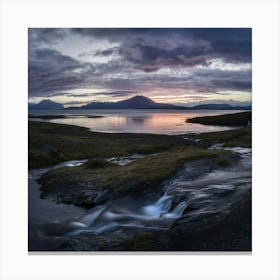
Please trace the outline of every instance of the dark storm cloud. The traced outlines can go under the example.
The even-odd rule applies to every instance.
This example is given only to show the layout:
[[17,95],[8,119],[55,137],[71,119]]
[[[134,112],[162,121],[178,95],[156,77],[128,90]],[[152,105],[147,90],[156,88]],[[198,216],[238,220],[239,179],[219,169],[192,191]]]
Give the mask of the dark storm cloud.
[[251,28],[198,28],[193,30],[192,28],[194,37],[198,39],[203,39],[209,42],[211,46],[210,52],[214,53],[218,56],[226,59],[232,62],[251,62],[252,40],[251,35]]
[[109,56],[113,54],[118,52],[118,48],[114,47],[115,48],[111,48],[104,50],[97,50],[94,54],[94,55],[99,56]]
[[181,46],[170,50],[157,47],[153,46],[149,46],[141,44],[135,44],[134,48],[138,49],[141,54],[140,56],[134,56],[124,50],[120,53],[123,53],[127,60],[135,64],[135,68],[141,70],[145,72],[153,72],[165,67],[181,67],[179,66],[191,67],[197,65],[207,65],[207,56],[205,55],[206,51],[204,45],[196,48],[189,48],[185,46]]
[[29,28],[28,31],[29,47],[41,45],[39,44],[53,44],[60,40],[62,40],[67,34],[68,29],[54,28]]
[[95,95],[93,94],[95,93],[86,93],[82,94],[84,93],[79,94],[73,93],[69,93],[65,95],[68,97],[87,97]]
[[58,91],[63,91],[76,88],[78,86],[83,86],[88,83],[88,77],[94,74],[95,70],[91,64],[87,63],[81,63],[69,56],[63,55],[59,52],[55,50],[47,48],[29,48],[29,55],[28,75],[29,95],[32,96],[49,96],[56,95]]
[[252,84],[250,80],[232,80],[226,79],[228,80],[212,80],[211,82],[215,88],[225,88],[234,90],[245,91],[251,91]]
[[[71,32],[90,38],[99,38],[106,39],[113,42],[120,42],[119,52],[122,56],[123,60],[131,62],[135,68],[147,72],[153,72],[165,67],[191,67],[197,65],[206,65],[210,59],[217,58],[223,59],[224,61],[237,63],[244,62],[251,62],[251,29],[242,28],[205,28],[183,29],[127,29],[72,29]],[[102,52],[111,54],[112,48]]]
[[[234,70],[236,71],[210,69],[211,60],[216,59],[238,65],[242,63],[251,63],[251,29],[227,28],[161,29],[88,29],[36,29],[29,29],[29,96],[52,96],[64,94],[69,97],[84,96],[91,96],[91,94],[74,94],[66,92],[74,89],[85,88],[105,89],[107,92],[92,93],[92,95],[106,95],[114,97],[126,96],[139,92],[145,93],[154,89],[185,89],[196,93],[215,94],[224,95],[223,91],[251,91],[251,70]],[[114,42],[114,47],[110,47],[110,43],[106,44],[106,47],[96,50],[77,53],[75,58],[55,50],[55,44],[70,35],[75,37],[78,41],[82,37],[88,40],[89,44],[94,44],[95,40],[104,40],[108,42]],[[82,62],[77,58],[87,56],[109,58],[107,63]],[[189,69],[190,75],[161,73],[162,68],[172,71],[179,71]]]
[[95,94],[106,95],[110,95],[115,97],[122,96],[127,96],[129,95],[138,93],[138,91],[126,90],[118,90],[120,91],[104,92],[100,92]]
[[115,54],[113,53],[118,53],[118,48],[116,47],[112,47],[114,48],[109,48],[104,50],[100,49],[96,51],[83,52],[77,56],[80,56],[78,57],[93,56],[109,56]]
[[148,75],[142,76],[135,79],[127,79],[113,78],[104,82],[104,85],[111,88],[117,88],[121,87],[125,89],[132,89],[143,92],[153,89],[178,89],[191,91],[199,93],[204,92],[202,93],[212,94],[227,95],[222,91],[244,91],[251,92],[251,70],[235,71],[225,71],[210,69],[198,69],[193,71],[192,75],[188,76],[189,77],[158,75],[159,76]]
[[128,95],[139,93],[136,91],[127,91],[123,90],[121,91],[103,92],[88,93],[82,94],[74,93],[66,94],[66,96],[71,97],[91,97],[101,95],[106,95],[114,97],[125,96],[130,96]]

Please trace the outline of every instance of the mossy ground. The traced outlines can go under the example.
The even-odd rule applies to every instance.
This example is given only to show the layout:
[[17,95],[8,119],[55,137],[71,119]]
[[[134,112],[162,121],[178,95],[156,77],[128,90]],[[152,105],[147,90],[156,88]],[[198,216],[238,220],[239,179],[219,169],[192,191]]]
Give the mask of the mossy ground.
[[[87,129],[75,126],[38,122],[29,122],[29,168],[34,168],[51,165],[64,161],[78,159],[90,159],[87,163],[77,167],[67,167],[51,170],[44,174],[40,180],[42,187],[42,197],[52,195],[62,202],[89,206],[97,203],[95,199],[101,193],[106,192],[105,200],[114,198],[116,196],[134,196],[157,191],[163,181],[171,177],[188,161],[209,158],[213,158],[213,164],[225,168],[229,163],[224,155],[229,152],[218,150],[210,150],[190,145],[182,136],[175,136],[144,134],[121,134],[99,133],[92,132]],[[248,127],[243,129],[211,133],[203,133],[195,137],[214,143],[225,143],[229,146],[237,143],[250,144],[251,131]],[[106,161],[108,157],[127,156],[135,153],[146,154],[158,153],[158,154],[148,156],[123,166]]]
[[94,190],[94,192],[100,192],[107,191],[118,196],[134,196],[157,191],[163,181],[173,175],[183,166],[186,161],[194,160],[204,158],[214,158],[218,159],[222,154],[227,153],[222,151],[211,151],[193,147],[176,147],[169,150],[158,155],[149,156],[126,165],[121,166],[108,162],[103,159],[99,159],[91,160],[82,166],[76,167],[67,167],[51,170],[42,176],[40,181],[43,186],[42,189],[45,194],[59,194],[60,197],[71,195],[76,197],[84,186],[88,190]]
[[248,126],[243,128],[234,130],[223,131],[219,132],[204,133],[198,134],[197,138],[212,142],[213,143],[220,143],[224,145],[226,147],[233,147],[237,146],[246,148],[250,148],[252,145],[252,134],[251,126]]
[[28,157],[29,163],[29,168],[32,169],[50,165],[69,160],[93,158],[106,158],[116,156],[127,156],[136,153],[145,154],[154,153],[169,149],[171,147],[184,145],[184,141],[181,137],[163,135],[143,134],[135,134],[125,133],[121,134],[99,133],[92,132],[88,129],[76,126],[58,124],[43,122],[29,122],[29,133],[28,137],[29,151]]

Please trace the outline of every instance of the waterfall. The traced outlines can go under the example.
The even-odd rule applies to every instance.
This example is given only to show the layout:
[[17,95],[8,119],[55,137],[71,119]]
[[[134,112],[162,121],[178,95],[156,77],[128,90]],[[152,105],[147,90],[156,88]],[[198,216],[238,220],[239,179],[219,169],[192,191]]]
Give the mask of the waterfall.
[[174,219],[178,218],[182,215],[184,211],[187,206],[187,203],[184,201],[180,203],[169,213],[164,214],[164,217],[167,218],[174,218]]
[[87,226],[90,226],[97,218],[106,208],[105,206],[98,206],[94,208],[91,212],[80,219],[79,222]]
[[90,232],[94,234],[98,234],[115,228],[128,227],[151,227],[151,225],[157,225],[157,227],[165,227],[171,224],[173,220],[179,218],[183,213],[187,205],[184,201],[178,204],[175,208],[171,210],[172,206],[172,196],[165,194],[162,196],[152,204],[146,205],[133,210],[129,209],[129,205],[122,204],[121,207],[116,205],[104,206],[106,205],[97,206],[84,216],[77,221],[79,222],[72,222],[72,226],[75,223],[76,229],[66,235],[76,235],[82,232]]
[[143,207],[143,211],[145,215],[152,217],[159,217],[163,214],[168,212],[170,210],[172,203],[172,197],[168,195],[164,195],[158,199],[155,204]]

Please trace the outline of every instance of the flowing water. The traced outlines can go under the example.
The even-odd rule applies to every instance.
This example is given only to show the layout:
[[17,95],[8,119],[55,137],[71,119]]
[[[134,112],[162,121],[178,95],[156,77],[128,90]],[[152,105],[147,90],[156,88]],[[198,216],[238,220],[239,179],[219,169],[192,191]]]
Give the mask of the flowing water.
[[239,200],[251,187],[251,149],[245,148],[229,148],[227,149],[239,154],[241,158],[236,165],[226,168],[216,169],[209,173],[207,173],[194,179],[189,179],[188,177],[194,167],[190,167],[186,164],[184,169],[173,179],[164,186],[168,194],[173,196],[175,200],[183,199],[191,210],[186,216],[185,221],[189,221],[198,220],[207,216],[221,212],[226,211],[230,208],[231,204]]
[[131,203],[116,202],[110,205],[106,205],[98,206],[84,216],[75,222],[77,228],[68,234],[72,235],[76,235],[82,232],[90,232],[94,234],[99,234],[105,231],[123,227],[167,228],[177,219],[182,216],[187,207],[192,210],[185,214],[187,220],[191,221],[200,219],[228,209],[232,203],[236,201],[250,189],[251,185],[251,149],[241,148],[233,148],[231,150],[241,155],[241,159],[235,166],[227,168],[216,169],[195,179],[189,179],[189,177],[195,167],[187,164],[174,178],[166,183],[163,188],[166,192],[152,203],[139,205],[139,202],[135,201]]
[[[65,166],[75,166],[83,164],[86,161],[72,161],[63,163],[47,169],[42,169],[30,171],[29,176],[29,220],[34,227],[39,224],[48,223],[60,223],[64,225],[64,229],[54,233],[54,235],[59,235],[74,236],[84,232],[89,232],[93,234],[101,234],[105,232],[118,230],[125,227],[136,228],[161,228],[168,229],[174,221],[184,215],[185,221],[191,221],[198,220],[222,211],[227,211],[232,203],[240,199],[251,187],[251,149],[239,148],[231,148],[232,151],[239,154],[241,158],[236,165],[229,167],[216,169],[208,173],[204,173],[200,176],[192,178],[193,170],[200,167],[188,163],[170,180],[162,186],[164,193],[152,201],[126,199],[122,199],[106,204],[97,206],[87,212],[81,208],[71,205],[55,204],[57,203],[47,200],[41,200],[39,197],[38,185],[36,181],[42,174],[48,170]],[[132,155],[132,158],[119,159],[116,163],[122,165],[127,164],[139,156]]]
[[48,222],[62,222],[68,219],[72,219],[81,215],[86,211],[81,208],[73,205],[58,204],[53,201],[45,199],[40,199],[40,186],[37,181],[44,173],[50,170],[66,166],[70,167],[82,165],[86,160],[80,160],[76,161],[74,160],[58,164],[52,167],[30,170],[28,174],[28,210],[29,226],[33,227]]

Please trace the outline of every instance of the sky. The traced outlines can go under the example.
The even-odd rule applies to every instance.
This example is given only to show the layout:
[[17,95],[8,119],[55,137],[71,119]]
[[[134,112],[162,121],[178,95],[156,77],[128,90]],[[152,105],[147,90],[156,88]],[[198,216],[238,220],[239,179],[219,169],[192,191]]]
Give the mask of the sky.
[[157,102],[181,105],[193,105],[209,103],[227,103],[233,105],[251,105],[252,77],[252,36],[250,28],[122,28],[29,28],[28,35],[28,80],[29,102],[37,103],[44,99],[49,99],[63,104],[67,107],[72,106],[79,106],[95,101],[99,102],[118,101],[138,95],[143,95],[152,99]]

